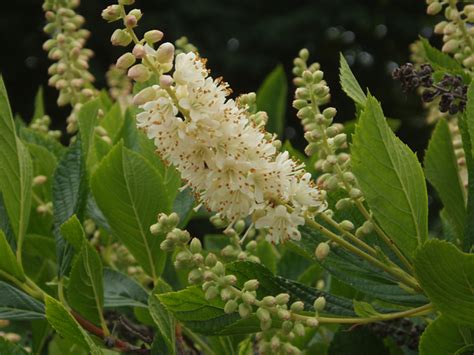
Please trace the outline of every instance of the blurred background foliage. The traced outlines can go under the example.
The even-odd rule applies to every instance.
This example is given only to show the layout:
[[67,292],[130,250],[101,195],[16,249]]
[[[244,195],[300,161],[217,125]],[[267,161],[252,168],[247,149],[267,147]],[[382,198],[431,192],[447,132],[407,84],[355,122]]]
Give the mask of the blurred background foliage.
[[[402,0],[397,1],[381,0],[362,1],[350,0],[209,0],[194,1],[180,0],[138,0],[135,6],[143,10],[144,16],[140,23],[139,31],[157,28],[165,32],[165,40],[173,42],[184,34],[199,48],[202,56],[208,58],[213,77],[222,76],[230,83],[235,95],[257,90],[266,75],[280,63],[284,66],[290,88],[288,100],[286,137],[299,149],[305,145],[295,112],[291,107],[293,87],[291,83],[292,60],[303,46],[311,51],[311,59],[320,62],[332,92],[332,105],[338,108],[337,120],[346,121],[354,118],[354,108],[350,100],[342,93],[338,81],[338,69],[339,51],[345,55],[361,85],[368,88],[382,102],[387,116],[403,120],[398,135],[415,150],[422,154],[431,130],[425,125],[419,99],[413,94],[408,96],[401,91],[399,84],[391,79],[391,72],[395,66],[409,60],[409,44],[422,35],[431,39],[433,19],[425,14],[424,1]],[[0,70],[4,76],[9,93],[13,111],[29,122],[33,109],[33,98],[39,86],[45,87],[46,109],[53,120],[53,127],[64,129],[68,109],[58,109],[55,104],[57,92],[47,86],[47,67],[51,64],[41,46],[47,36],[41,31],[44,23],[40,0],[18,0],[9,4],[10,9],[0,13],[0,32],[2,47]],[[109,39],[114,27],[101,19],[100,13],[110,2],[104,1],[82,0],[79,12],[87,18],[85,27],[93,33],[87,44],[96,54],[91,63],[91,71],[96,77],[96,86],[105,87],[105,72],[124,49],[110,46]]]

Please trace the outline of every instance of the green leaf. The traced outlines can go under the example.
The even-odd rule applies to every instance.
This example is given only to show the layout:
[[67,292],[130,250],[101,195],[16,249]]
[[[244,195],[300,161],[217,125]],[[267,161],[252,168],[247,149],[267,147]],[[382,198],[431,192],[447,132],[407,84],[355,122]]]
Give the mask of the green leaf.
[[11,226],[3,199],[1,192],[0,193],[0,228],[4,233],[6,237],[7,241],[13,250],[16,250],[16,240],[13,232]]
[[257,106],[258,110],[267,112],[269,119],[266,128],[269,132],[276,133],[280,138],[282,137],[285,124],[285,117],[287,102],[288,85],[286,75],[282,65],[278,65],[265,79],[257,92]]
[[[202,334],[213,335],[229,335],[254,333],[260,330],[259,322],[255,315],[245,319],[241,319],[238,313],[227,314],[223,311],[225,303],[218,298],[209,301],[205,299],[202,289],[198,287],[189,287],[180,291],[161,294],[158,297],[162,304],[174,315],[176,319],[185,324],[191,330]],[[326,301],[325,313],[344,316],[355,316],[350,300],[334,296],[299,283],[294,281],[275,276],[266,268],[262,265],[250,262],[239,261],[226,265],[227,273],[235,275],[238,281],[235,287],[242,288],[244,282],[250,279],[258,279],[260,284],[256,294],[260,298],[269,295],[276,295],[280,293],[289,293],[292,302],[299,300],[305,303],[305,308],[309,311],[313,310],[312,305],[317,297],[324,296]],[[278,326],[278,319],[274,323]]]
[[353,329],[342,329],[336,333],[328,349],[328,355],[339,355],[343,354],[358,355],[389,355],[390,351],[385,346],[382,338],[376,335],[366,328],[364,327],[358,327]]
[[43,93],[43,88],[40,86],[35,97],[34,106],[34,113],[32,119],[32,121],[38,118],[42,118],[45,114],[44,102]]
[[424,38],[420,38],[423,45],[424,53],[426,58],[435,70],[441,70],[462,71],[463,69],[459,62],[458,62],[452,57],[447,54],[442,52],[435,48],[430,45],[428,40]]
[[27,355],[30,354],[19,345],[9,342],[2,337],[0,337],[0,354],[11,355]]
[[19,135],[23,142],[28,143],[39,145],[45,148],[49,151],[54,154],[57,159],[60,159],[65,152],[66,151],[65,147],[60,144],[57,140],[49,136],[25,127],[22,127],[19,131]]
[[87,182],[84,159],[81,147],[81,140],[78,135],[76,140],[61,159],[54,175],[53,186],[54,226],[54,232],[56,240],[56,246],[59,268],[59,275],[62,276],[68,271],[72,258],[73,252],[72,247],[62,236],[60,230],[60,226],[69,219],[75,213],[80,221],[83,215],[87,198]]
[[123,143],[118,143],[102,161],[92,177],[91,185],[96,201],[106,218],[115,235],[123,242],[147,273],[156,279],[164,268],[166,255],[160,248],[160,242],[164,239],[153,235],[149,232],[149,226],[156,222],[156,215],[160,212],[170,213],[171,209],[171,203],[166,195],[163,180],[157,171],[142,156],[123,147]]
[[22,267],[18,262],[9,244],[3,231],[0,229],[0,271],[4,272],[14,277],[20,281],[25,281],[25,276]]
[[176,338],[175,340],[176,327],[174,318],[170,312],[165,308],[159,299],[158,295],[172,291],[172,288],[166,282],[161,279],[159,279],[156,284],[155,288],[152,292],[149,298],[149,306],[150,314],[157,326],[163,338],[170,353],[173,354],[176,352],[175,346]]
[[364,318],[365,317],[371,317],[378,316],[381,314],[380,313],[376,311],[372,305],[366,302],[361,301],[353,300],[354,308],[355,313],[360,317]]
[[0,77],[0,168],[0,188],[13,231],[17,239],[23,239],[28,225],[30,212],[32,195],[31,196],[33,175],[31,158],[27,150],[17,135],[6,91],[2,77]]
[[118,136],[123,125],[124,120],[119,103],[115,103],[104,116],[101,118],[100,123],[101,126],[106,129],[107,133],[114,143],[117,137]]
[[[421,295],[408,293],[407,291],[399,287],[398,281],[388,274],[374,267],[366,261],[338,247],[334,247],[321,264],[331,275],[359,291],[364,293],[370,297],[374,297],[387,302],[410,306],[419,306],[427,303],[427,299]],[[319,243],[327,241],[326,237],[321,235],[319,231],[303,225],[300,229],[302,238],[300,242],[294,242],[288,246],[295,245],[297,253],[298,251],[308,258],[315,260],[314,251]],[[356,220],[352,216],[350,220]]]
[[60,230],[62,235],[74,248],[76,252],[80,252],[85,242],[87,242],[86,235],[81,223],[78,219],[76,215],[74,215],[61,225]]
[[467,345],[474,345],[474,337],[468,343],[462,333],[468,332],[473,333],[473,328],[469,329],[461,326],[455,322],[442,315],[429,324],[423,333],[420,339],[419,349],[420,355],[447,355],[462,354],[462,352],[458,354],[458,351]]
[[452,143],[452,139],[448,124],[444,119],[441,119],[436,126],[426,152],[424,161],[425,173],[428,180],[436,189],[444,206],[445,215],[449,221],[454,227],[459,239],[463,240],[466,216],[464,189],[458,173],[458,166]]
[[49,296],[45,296],[46,312],[46,316],[48,321],[58,334],[65,338],[70,340],[87,350],[92,355],[102,355],[101,351],[95,344],[91,338],[83,328],[79,324],[60,302]]
[[100,107],[100,103],[99,99],[95,99],[84,104],[81,108],[78,114],[78,124],[81,137],[82,149],[82,153],[84,158],[87,162],[87,167],[90,169],[96,161],[96,158],[94,154],[94,138],[95,128],[97,124],[97,115]]
[[474,83],[471,83],[468,89],[467,97],[468,96],[467,108],[465,112],[458,121],[459,126],[462,137],[463,146],[466,160],[466,164],[468,171],[468,191],[466,228],[464,234],[464,241],[463,248],[466,252],[470,251],[474,243],[474,157]]
[[417,251],[414,264],[416,276],[422,288],[436,308],[445,316],[450,319],[461,324],[470,325],[474,324],[474,255],[464,253],[459,250],[452,244],[446,241],[434,240],[430,240]]
[[367,100],[366,96],[352,72],[345,58],[341,52],[340,57],[340,66],[339,75],[340,83],[344,92],[358,105],[365,106]]
[[190,188],[187,188],[179,192],[174,200],[173,205],[173,212],[176,212],[178,214],[180,221],[178,227],[184,228],[191,217],[192,213],[193,213],[193,209],[195,202],[194,196]]
[[353,170],[358,180],[367,202],[377,221],[384,230],[394,241],[404,254],[413,258],[414,250],[427,239],[428,232],[427,223],[428,210],[426,184],[422,169],[415,154],[403,143],[398,139],[386,123],[380,104],[369,95],[366,108],[360,117],[353,140],[352,149],[352,156]]
[[144,288],[133,279],[120,272],[108,268],[104,268],[104,308],[127,307],[148,307],[148,293]]
[[81,251],[76,257],[71,269],[67,291],[68,301],[71,307],[84,317],[97,325],[103,323],[103,310],[104,298],[103,275],[103,269],[101,259],[97,251],[88,242],[84,241]]
[[44,319],[45,315],[44,306],[40,302],[14,287],[0,280],[0,319],[17,320],[23,320]]

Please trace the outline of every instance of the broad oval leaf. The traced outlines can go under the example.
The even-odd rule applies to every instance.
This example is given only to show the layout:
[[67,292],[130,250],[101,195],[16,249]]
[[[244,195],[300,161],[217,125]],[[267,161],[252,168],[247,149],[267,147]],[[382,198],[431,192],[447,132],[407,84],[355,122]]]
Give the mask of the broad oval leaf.
[[148,307],[148,294],[146,290],[134,280],[121,272],[108,268],[104,268],[104,308],[123,307],[140,307],[144,308]]
[[464,189],[458,171],[457,159],[454,153],[451,135],[447,121],[442,118],[436,126],[426,152],[424,162],[424,166],[426,177],[430,183],[434,186],[438,193],[444,206],[445,214],[448,219],[455,229],[458,238],[462,241],[463,239],[466,217],[466,211]]
[[47,320],[56,331],[63,337],[72,341],[87,350],[90,355],[102,355],[101,351],[87,333],[59,301],[49,296],[45,296],[46,314]]
[[168,198],[164,184],[160,175],[145,158],[136,153],[124,148],[122,143],[118,143],[102,161],[92,177],[91,186],[97,203],[107,220],[113,232],[127,247],[146,272],[156,280],[164,268],[166,255],[160,248],[161,237],[151,235],[149,228],[156,220],[157,213],[162,212],[170,213],[171,209],[171,203]]
[[421,244],[427,239],[428,231],[427,224],[428,210],[426,184],[422,169],[415,154],[403,143],[398,139],[389,127],[385,119],[380,105],[373,97],[369,96],[366,107],[359,119],[353,139],[352,150],[352,157],[353,169],[369,206],[375,218],[382,228],[394,241],[404,254],[411,258],[417,246]]
[[158,295],[172,291],[172,288],[166,282],[161,279],[159,279],[149,298],[149,308],[150,314],[158,328],[164,341],[166,347],[171,355],[176,352],[175,345],[176,339],[175,335],[176,331],[175,326],[176,328],[175,320],[173,316],[164,306],[159,299]]
[[[465,352],[458,352],[467,345],[474,345],[474,340],[470,334],[471,332],[474,336],[474,329],[461,326],[442,315],[429,324],[423,333],[420,339],[419,350],[420,355],[461,355]],[[472,341],[468,343],[465,341],[471,336]],[[468,337],[464,337],[462,333],[467,333]]]
[[0,337],[0,354],[11,355],[27,355],[30,354],[19,345],[9,342],[2,337]]
[[62,236],[60,230],[60,226],[75,214],[81,219],[84,211],[87,198],[87,181],[85,163],[81,147],[81,140],[78,136],[76,140],[70,147],[59,162],[54,175],[53,186],[54,226],[54,232],[56,240],[56,246],[59,268],[59,275],[63,275],[68,271],[72,258],[73,252],[72,247]]
[[31,191],[33,175],[32,164],[30,156],[28,151],[17,135],[5,86],[2,77],[0,76],[0,165],[0,188],[13,231],[17,239],[23,239],[25,235],[29,220],[32,196]]
[[287,102],[288,85],[286,75],[282,65],[278,65],[265,79],[257,92],[257,106],[258,110],[267,112],[269,118],[266,127],[269,132],[276,133],[281,139],[285,123],[285,117]]
[[23,320],[44,319],[45,315],[44,306],[40,302],[16,288],[4,282],[0,281],[0,319],[19,320]]
[[451,243],[445,241],[435,240],[430,240],[417,251],[414,262],[415,272],[422,288],[436,308],[445,316],[451,320],[461,324],[470,325],[474,325],[474,255],[463,253]]

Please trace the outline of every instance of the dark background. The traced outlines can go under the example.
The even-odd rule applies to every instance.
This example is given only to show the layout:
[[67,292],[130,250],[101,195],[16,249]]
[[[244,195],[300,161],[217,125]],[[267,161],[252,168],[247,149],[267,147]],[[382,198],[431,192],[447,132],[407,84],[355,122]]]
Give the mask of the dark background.
[[[434,19],[426,15],[424,1],[402,0],[395,1],[381,0],[368,1],[338,0],[305,1],[301,0],[140,0],[134,5],[144,13],[138,32],[156,28],[165,32],[165,39],[172,42],[184,34],[198,47],[202,56],[207,57],[213,76],[224,76],[237,94],[256,90],[267,74],[279,63],[283,64],[288,76],[291,97],[293,91],[291,76],[292,61],[301,47],[307,47],[311,53],[310,59],[319,61],[331,88],[332,104],[340,111],[336,120],[343,121],[354,118],[354,105],[341,91],[338,81],[338,69],[339,51],[345,55],[361,85],[368,88],[382,103],[387,116],[401,119],[403,123],[398,135],[415,150],[422,153],[431,129],[425,126],[419,100],[413,93],[407,97],[389,75],[394,66],[409,61],[409,45],[420,35],[431,37]],[[46,88],[46,110],[53,119],[54,128],[62,128],[69,109],[58,109],[55,104],[57,92],[47,86],[47,67],[51,64],[41,47],[46,38],[42,31],[44,23],[40,0],[18,0],[10,3],[10,9],[0,13],[0,32],[2,48],[0,59],[0,70],[5,79],[13,110],[28,122],[32,114],[34,95],[40,85]],[[78,12],[86,17],[86,28],[93,32],[87,46],[97,53],[90,63],[98,88],[105,85],[104,72],[125,49],[110,46],[109,37],[116,25],[101,20],[100,11],[113,1],[83,0]],[[299,147],[304,146],[300,128],[289,98],[288,103],[286,136]]]

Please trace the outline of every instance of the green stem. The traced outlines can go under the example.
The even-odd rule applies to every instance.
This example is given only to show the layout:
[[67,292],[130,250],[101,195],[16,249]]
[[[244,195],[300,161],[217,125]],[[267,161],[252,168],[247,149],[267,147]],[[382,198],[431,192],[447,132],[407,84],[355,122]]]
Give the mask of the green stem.
[[342,234],[346,236],[353,242],[363,248],[367,250],[371,255],[376,256],[377,253],[376,250],[354,235],[348,231],[343,229],[336,221],[329,216],[324,213],[320,213],[319,217],[332,226],[338,230]]
[[398,268],[390,267],[374,257],[361,250],[334,233],[315,221],[309,218],[305,218],[306,224],[307,224],[318,230],[328,238],[350,252],[364,259],[373,265],[383,270],[408,286],[421,293],[421,288],[417,282],[414,278],[407,274],[402,270]]
[[[342,318],[334,317],[317,317],[320,324],[366,324],[376,322],[386,321],[401,318],[422,316],[431,313],[434,309],[433,305],[430,303],[425,305],[415,308],[403,311],[385,314],[380,314],[373,317],[367,317],[363,318],[351,317]],[[295,319],[300,320],[305,320],[312,317],[300,315],[295,315]]]

